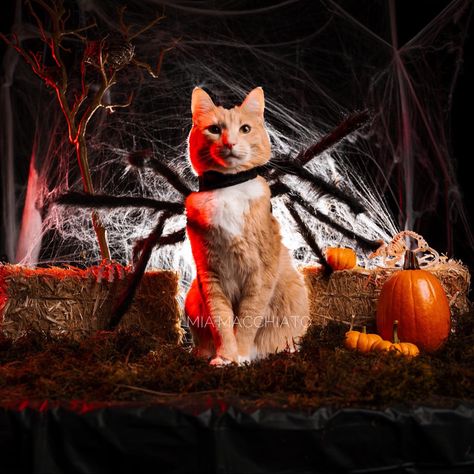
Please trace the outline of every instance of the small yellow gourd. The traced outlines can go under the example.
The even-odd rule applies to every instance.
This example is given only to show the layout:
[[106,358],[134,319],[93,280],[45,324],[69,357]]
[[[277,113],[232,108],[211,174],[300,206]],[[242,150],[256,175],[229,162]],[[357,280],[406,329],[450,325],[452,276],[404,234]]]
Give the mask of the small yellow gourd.
[[397,351],[399,354],[411,357],[415,357],[419,355],[419,351],[418,347],[414,344],[406,342],[400,342],[398,335],[398,320],[395,320],[393,326],[393,336],[394,342],[391,346],[390,350]]
[[381,337],[375,334],[371,334],[366,332],[366,326],[363,326],[363,331],[361,332],[353,330],[354,316],[352,316],[351,324],[349,330],[345,335],[345,347],[349,349],[356,350],[363,353],[370,352],[375,344],[379,343],[382,339]]
[[363,326],[362,332],[356,331],[353,330],[354,317],[353,315],[349,330],[345,335],[345,348],[355,350],[363,353],[367,353],[373,351],[381,352],[386,351],[395,351],[397,354],[412,357],[419,355],[419,348],[414,344],[410,343],[400,342],[398,335],[398,320],[395,321],[393,327],[393,343],[389,341],[382,339],[379,335],[366,332],[366,326]]

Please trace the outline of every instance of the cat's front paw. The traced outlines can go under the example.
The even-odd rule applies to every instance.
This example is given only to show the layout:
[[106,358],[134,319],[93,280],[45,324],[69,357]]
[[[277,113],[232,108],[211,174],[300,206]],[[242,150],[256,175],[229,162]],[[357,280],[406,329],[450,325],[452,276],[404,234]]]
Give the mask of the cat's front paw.
[[258,355],[257,350],[255,346],[250,346],[252,347],[248,347],[244,350],[239,350],[239,355],[238,355],[236,360],[239,365],[249,364],[258,358]]
[[232,363],[232,361],[223,357],[219,356],[217,356],[210,361],[210,365],[212,366],[221,367],[228,364]]
[[250,355],[246,356],[242,356],[240,354],[237,358],[237,362],[239,365],[243,365],[248,364],[252,361],[252,359]]

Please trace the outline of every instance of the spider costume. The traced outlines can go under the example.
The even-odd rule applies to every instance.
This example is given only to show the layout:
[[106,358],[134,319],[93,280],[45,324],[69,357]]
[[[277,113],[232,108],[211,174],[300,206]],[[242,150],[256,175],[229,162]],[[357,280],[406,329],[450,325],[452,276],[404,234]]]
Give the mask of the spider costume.
[[260,176],[268,180],[273,198],[279,196],[284,199],[284,203],[295,223],[300,234],[317,257],[326,274],[332,271],[314,236],[298,211],[299,206],[316,219],[348,238],[354,240],[365,250],[374,251],[380,246],[381,242],[368,239],[344,227],[325,214],[318,210],[295,189],[280,179],[287,175],[292,175],[307,183],[311,188],[334,197],[348,206],[354,214],[362,213],[365,209],[351,196],[345,193],[339,188],[307,170],[304,166],[313,159],[365,124],[369,121],[369,113],[365,111],[351,115],[319,141],[293,158],[279,157],[273,159],[265,165],[233,174],[225,174],[214,171],[209,171],[200,176],[198,182],[186,183],[177,171],[146,153],[132,153],[129,157],[130,164],[136,167],[147,167],[163,177],[182,197],[182,202],[173,202],[141,197],[127,197],[71,192],[59,196],[56,201],[59,204],[98,209],[103,208],[134,207],[151,209],[159,214],[158,222],[148,237],[136,241],[133,252],[134,269],[126,289],[119,298],[113,311],[108,329],[114,329],[119,323],[132,302],[135,292],[144,273],[154,247],[175,244],[186,239],[186,231],[184,227],[173,233],[162,235],[167,219],[185,212],[184,199],[197,188],[201,191],[207,191],[235,185]]

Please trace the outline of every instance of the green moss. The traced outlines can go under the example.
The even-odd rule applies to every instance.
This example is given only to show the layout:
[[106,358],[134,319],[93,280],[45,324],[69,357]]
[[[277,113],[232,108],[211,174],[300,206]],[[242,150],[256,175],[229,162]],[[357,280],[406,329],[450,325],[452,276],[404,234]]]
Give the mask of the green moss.
[[301,344],[300,351],[294,354],[283,352],[242,367],[232,365],[221,368],[210,367],[207,362],[193,356],[188,348],[167,344],[138,329],[109,333],[105,332],[77,341],[64,337],[52,338],[36,333],[30,333],[14,342],[6,338],[0,338],[0,400],[9,403],[26,399],[67,401],[81,399],[91,401],[163,401],[171,403],[181,400],[197,400],[203,397],[228,400],[249,407],[269,406],[311,408],[323,405],[381,407],[397,404],[413,404],[420,403],[446,406],[454,404],[460,399],[474,401],[474,314],[467,314],[461,318],[456,331],[438,353],[408,359],[393,353],[372,353],[364,354],[343,349],[343,341],[346,327],[332,323],[325,327],[311,327]]

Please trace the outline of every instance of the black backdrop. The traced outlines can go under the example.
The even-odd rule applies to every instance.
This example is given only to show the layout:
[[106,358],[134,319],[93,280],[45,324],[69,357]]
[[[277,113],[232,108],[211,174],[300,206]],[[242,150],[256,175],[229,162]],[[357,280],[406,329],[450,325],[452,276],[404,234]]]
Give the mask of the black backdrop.
[[[472,119],[473,99],[472,86],[474,82],[473,51],[473,34],[469,34],[464,45],[464,60],[459,77],[454,90],[452,117],[451,144],[456,163],[457,175],[462,195],[468,211],[469,221],[474,211],[474,189],[470,168],[472,157]],[[407,2],[399,0],[396,3],[400,43],[408,39],[448,4],[448,0],[419,0],[415,2]],[[443,225],[438,214],[432,214],[424,220],[419,230],[428,240],[432,246],[442,252],[446,251],[446,242],[440,229]],[[474,251],[463,235],[454,235],[454,256],[461,259],[474,269]],[[9,33],[12,24],[15,0],[9,0],[1,4],[0,27],[2,32]],[[0,231],[0,255],[5,255],[5,232],[3,227]],[[5,45],[0,40],[0,56],[5,52]],[[24,162],[17,165],[23,168],[22,173],[26,176]],[[232,6],[237,7],[242,1],[236,1]],[[294,14],[298,15],[298,8],[294,8]],[[21,205],[18,210],[19,216],[21,212]],[[473,33],[471,24],[469,33]],[[287,18],[290,23],[292,18]]]

